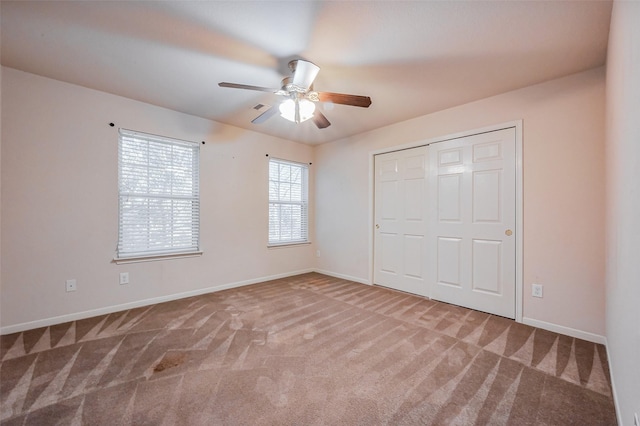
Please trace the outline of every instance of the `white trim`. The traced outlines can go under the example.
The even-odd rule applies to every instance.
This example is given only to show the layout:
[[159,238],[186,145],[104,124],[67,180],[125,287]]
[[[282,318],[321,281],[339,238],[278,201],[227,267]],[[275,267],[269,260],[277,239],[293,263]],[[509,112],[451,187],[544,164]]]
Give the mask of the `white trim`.
[[119,264],[137,263],[146,262],[166,260],[171,260],[194,257],[199,257],[203,255],[203,251],[197,251],[195,252],[178,253],[168,254],[163,254],[143,256],[135,256],[120,258],[115,257],[113,260],[114,263]]
[[515,321],[521,323],[523,320],[523,308],[524,290],[523,247],[524,234],[523,219],[523,193],[524,189],[523,178],[523,120],[518,120],[514,122],[515,126],[516,148],[516,190],[515,201],[516,205],[515,244],[516,255],[515,264],[516,281],[515,296]]
[[367,284],[374,285],[374,240],[375,202],[374,197],[375,193],[374,182],[375,178],[374,161],[376,155],[414,148],[431,144],[509,128],[515,128],[516,136],[516,192],[515,196],[516,208],[516,248],[515,271],[516,276],[515,301],[515,322],[523,322],[523,198],[523,172],[522,168],[523,162],[523,120],[521,119],[490,126],[427,139],[380,149],[369,152],[369,230],[369,247],[368,272],[369,278]]
[[[271,238],[271,220],[269,223],[267,237],[267,243],[268,247],[284,245],[293,245],[310,243],[310,219],[309,190],[310,186],[309,169],[310,163],[303,163],[286,160],[268,156],[268,169],[267,176],[268,198],[267,211],[270,219],[272,206],[276,208],[280,217],[281,207],[292,206],[299,206],[301,215],[300,232],[300,238],[294,239],[282,238],[281,232],[283,223],[278,218],[278,238],[272,241]],[[291,175],[283,181],[281,179],[280,166],[294,167],[300,170],[300,200],[282,200],[280,192],[275,190],[276,194],[272,194],[272,182],[277,182],[278,188],[282,182],[288,185],[294,185]],[[277,180],[273,181],[272,170],[272,165],[276,167]],[[289,199],[293,197],[293,191],[290,189]],[[292,222],[287,228],[294,227]],[[293,228],[289,231],[293,233]]]
[[609,372],[611,384],[612,394],[616,415],[617,421],[619,426],[623,426],[623,423],[621,419],[621,412],[616,391],[616,388],[614,380],[613,367],[612,359],[609,351],[609,347],[608,342],[606,337],[603,339],[605,340],[604,344],[606,351],[607,357],[607,361],[609,368]]
[[375,266],[374,261],[375,257],[374,246],[375,231],[374,227],[375,221],[375,153],[370,153],[369,158],[369,198],[368,196],[369,206],[368,224],[370,231],[368,234],[369,256],[368,257],[368,284],[374,285],[374,270]]
[[153,134],[140,131],[137,131],[124,128],[118,128],[118,131],[121,135],[123,132],[135,137],[142,138],[148,138],[150,137],[154,139],[154,141],[165,143],[173,143],[194,144],[200,146],[201,142],[199,142],[182,139],[172,137]]
[[[119,128],[118,133],[118,236],[115,259],[117,263],[145,258],[153,259],[159,257],[196,253],[200,251],[200,147],[198,143]],[[181,158],[184,163],[181,167],[184,173],[177,179],[174,175],[161,177],[163,182],[172,184],[170,188],[161,187],[158,193],[156,184],[148,184],[146,188],[138,188],[135,183],[140,179],[148,181],[153,168],[173,167],[176,158]],[[161,220],[163,231],[159,233],[149,232],[151,215],[166,207],[164,203],[159,207],[155,205],[156,201],[169,203],[170,216],[162,215]],[[182,238],[174,239],[176,232],[182,233]],[[142,156],[144,161],[140,163],[134,160]],[[163,152],[166,148],[170,151],[161,155],[153,155]],[[181,219],[177,221],[173,214],[177,213]]]
[[266,248],[270,249],[289,248],[304,245],[309,245],[313,243],[310,241],[301,241],[299,242],[286,242],[275,244],[268,244]]
[[366,279],[356,277],[338,273],[333,272],[320,269],[314,269],[313,272],[333,277],[347,280],[352,281],[363,284],[370,285],[372,284]]
[[475,135],[500,130],[511,128],[522,129],[522,119],[498,124],[451,134],[416,141],[399,145],[392,146],[372,151],[368,154],[372,157],[376,155],[381,154],[414,148],[431,144]]
[[572,328],[531,318],[523,317],[522,323],[530,326],[539,328],[580,339],[600,344],[606,344],[606,338],[601,335]]
[[22,323],[6,326],[0,328],[0,335],[9,334],[63,323],[132,309],[146,306],[180,299],[224,290],[268,281],[276,279],[285,278],[306,273],[314,272],[312,268],[308,269],[262,277],[204,288],[163,296],[95,309]]

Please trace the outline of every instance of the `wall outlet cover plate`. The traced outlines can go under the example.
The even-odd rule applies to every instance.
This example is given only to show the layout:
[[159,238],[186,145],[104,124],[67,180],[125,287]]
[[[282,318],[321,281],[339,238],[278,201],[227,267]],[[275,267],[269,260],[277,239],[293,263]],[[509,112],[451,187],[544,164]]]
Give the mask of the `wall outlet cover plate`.
[[542,298],[543,296],[543,286],[540,284],[532,284],[532,296],[535,297]]

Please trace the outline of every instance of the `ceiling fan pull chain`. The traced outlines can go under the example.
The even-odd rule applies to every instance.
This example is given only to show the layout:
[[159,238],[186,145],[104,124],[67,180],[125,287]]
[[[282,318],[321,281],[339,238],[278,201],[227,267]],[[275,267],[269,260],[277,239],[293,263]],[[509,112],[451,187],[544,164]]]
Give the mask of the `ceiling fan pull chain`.
[[300,107],[298,98],[296,96],[295,103],[295,123],[300,123]]

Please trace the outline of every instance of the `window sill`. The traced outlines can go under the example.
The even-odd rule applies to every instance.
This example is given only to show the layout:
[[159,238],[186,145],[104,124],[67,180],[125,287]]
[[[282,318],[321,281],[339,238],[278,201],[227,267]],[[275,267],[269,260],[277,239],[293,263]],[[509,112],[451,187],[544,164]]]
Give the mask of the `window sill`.
[[310,245],[311,243],[310,241],[307,241],[303,242],[292,242],[273,244],[268,244],[267,247],[268,249],[272,249],[287,248],[306,245]]
[[172,260],[185,258],[198,257],[202,256],[203,252],[199,250],[198,252],[180,253],[164,254],[154,255],[140,256],[136,256],[121,258],[114,258],[113,262],[117,264],[121,264],[136,263],[157,261],[166,260]]

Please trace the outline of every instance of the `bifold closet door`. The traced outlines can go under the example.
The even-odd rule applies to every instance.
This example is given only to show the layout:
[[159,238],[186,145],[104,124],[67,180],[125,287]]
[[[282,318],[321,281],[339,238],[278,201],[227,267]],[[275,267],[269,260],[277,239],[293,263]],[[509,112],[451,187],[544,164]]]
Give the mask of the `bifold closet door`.
[[406,292],[428,296],[428,286],[426,282],[427,264],[427,243],[426,238],[428,189],[427,184],[428,148],[425,146],[416,148],[376,155],[374,167],[375,175],[374,190],[375,204],[374,256],[374,283]]
[[438,300],[515,319],[515,266],[516,262],[515,241],[515,193],[516,186],[515,128],[510,128],[433,144],[429,146],[429,172],[430,192],[435,208],[428,221],[428,234],[429,267],[432,298]]
[[374,283],[458,305],[515,319],[515,273],[516,259],[515,210],[516,184],[515,127],[431,144],[426,146],[382,154],[375,156],[375,178]]

